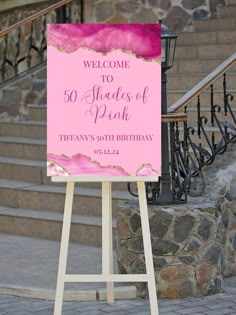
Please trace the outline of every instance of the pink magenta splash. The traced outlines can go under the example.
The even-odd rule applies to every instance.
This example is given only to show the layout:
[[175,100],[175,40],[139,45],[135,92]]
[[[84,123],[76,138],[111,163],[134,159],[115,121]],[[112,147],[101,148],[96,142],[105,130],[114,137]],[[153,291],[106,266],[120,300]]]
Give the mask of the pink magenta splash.
[[69,52],[73,52],[81,47],[87,47],[98,52],[106,53],[113,49],[120,49],[126,51],[132,51],[138,57],[149,59],[160,58],[161,53],[161,49],[160,34],[161,29],[159,24],[84,24],[80,25],[76,24],[65,24],[48,24],[48,44],[61,48]]

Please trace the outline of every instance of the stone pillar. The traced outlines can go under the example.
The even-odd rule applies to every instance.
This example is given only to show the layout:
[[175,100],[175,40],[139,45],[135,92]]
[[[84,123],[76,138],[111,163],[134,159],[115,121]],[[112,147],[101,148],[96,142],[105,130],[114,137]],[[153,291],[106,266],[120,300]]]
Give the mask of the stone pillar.
[[[188,296],[200,296],[220,292],[221,290],[222,271],[226,262],[224,258],[226,252],[224,248],[226,240],[234,239],[230,244],[236,245],[235,230],[232,236],[226,236],[226,232],[229,226],[226,222],[227,213],[231,210],[226,206],[224,211],[218,215],[217,208],[214,204],[208,204],[204,198],[198,198],[198,200],[186,205],[164,207],[156,206],[149,206],[150,223],[155,271],[157,284],[157,293],[160,298],[184,298]],[[117,245],[117,253],[119,269],[121,273],[141,273],[145,272],[141,226],[138,203],[132,201],[123,204],[118,208],[117,228],[118,232]],[[139,296],[146,295],[146,284],[137,284]]]
[[226,277],[236,276],[236,177],[234,177],[231,182],[229,186],[227,186],[221,190],[221,194],[219,195],[218,204],[220,213],[222,214],[221,219],[221,229],[226,229],[226,233],[218,233],[218,236],[221,240],[224,249],[224,253],[222,263],[222,272],[225,278]]

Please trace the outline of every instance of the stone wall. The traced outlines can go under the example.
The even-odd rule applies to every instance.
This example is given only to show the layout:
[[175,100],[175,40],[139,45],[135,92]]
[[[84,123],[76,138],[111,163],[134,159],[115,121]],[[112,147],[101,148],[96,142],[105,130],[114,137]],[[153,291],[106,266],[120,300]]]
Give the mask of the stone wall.
[[19,121],[31,119],[28,115],[28,105],[46,105],[46,64],[37,67],[18,77],[7,84],[3,85],[0,89],[0,121]]
[[[156,23],[160,20],[163,20],[169,27],[173,31],[179,32],[192,30],[192,20],[206,19],[210,18],[218,5],[225,5],[225,0],[86,0],[84,3],[84,12],[85,22],[90,23]],[[46,7],[51,3],[55,2],[54,0],[50,0],[44,3],[33,4],[17,8],[0,13],[2,27],[4,28],[17,22],[37,11],[38,11]],[[79,5],[80,7],[79,1],[73,0],[73,10],[76,15],[80,10]]]
[[[211,17],[211,11],[209,3],[209,0],[86,0],[84,3],[84,10],[85,22],[90,23],[156,23],[160,20],[164,20],[172,31],[181,32],[185,30],[191,30],[192,20],[206,19]],[[1,14],[3,28],[12,24],[49,5],[44,3],[40,3],[14,9]],[[79,1],[73,1],[75,9],[79,12]],[[216,7],[216,3],[215,6],[211,5],[211,8]]]
[[211,16],[208,0],[112,0],[90,0],[85,2],[85,21],[91,23],[95,22],[108,23],[156,23],[160,20],[164,20],[165,24],[167,24],[172,31],[181,32],[187,30],[191,30],[192,20],[206,19]]
[[[158,296],[162,298],[183,298],[189,296],[198,296],[216,293],[221,291],[221,281],[223,276],[227,276],[236,275],[236,185],[232,184],[231,189],[224,188],[215,203],[211,202],[207,203],[205,198],[199,198],[189,201],[187,205],[163,207],[153,206],[149,206],[150,224],[153,250],[153,254]],[[117,248],[117,253],[119,269],[121,273],[144,273],[145,271],[141,225],[138,205],[134,202],[129,202],[120,206],[118,213],[118,218],[117,227],[118,231]],[[146,284],[137,284],[139,295],[144,296],[146,293]]]

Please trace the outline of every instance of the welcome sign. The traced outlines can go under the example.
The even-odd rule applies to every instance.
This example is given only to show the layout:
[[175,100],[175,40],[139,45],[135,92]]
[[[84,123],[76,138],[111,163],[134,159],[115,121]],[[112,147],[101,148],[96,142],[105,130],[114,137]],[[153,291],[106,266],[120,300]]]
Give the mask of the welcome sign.
[[47,170],[48,176],[66,175],[93,176],[159,176],[161,167],[161,31],[160,24],[132,24],[128,25],[100,24],[51,24],[48,25],[47,74],[48,85],[47,106],[47,118],[48,122],[47,137]]

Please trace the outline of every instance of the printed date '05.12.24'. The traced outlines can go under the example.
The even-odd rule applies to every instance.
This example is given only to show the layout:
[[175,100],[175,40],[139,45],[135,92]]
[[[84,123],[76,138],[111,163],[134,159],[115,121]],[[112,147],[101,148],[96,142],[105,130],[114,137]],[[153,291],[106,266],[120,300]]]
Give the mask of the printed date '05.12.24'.
[[95,149],[94,152],[94,154],[99,155],[103,155],[114,154],[119,155],[119,150],[115,149]]

